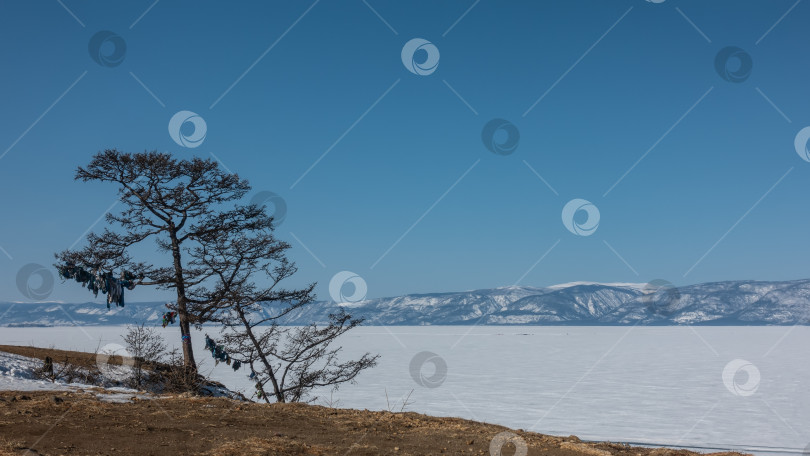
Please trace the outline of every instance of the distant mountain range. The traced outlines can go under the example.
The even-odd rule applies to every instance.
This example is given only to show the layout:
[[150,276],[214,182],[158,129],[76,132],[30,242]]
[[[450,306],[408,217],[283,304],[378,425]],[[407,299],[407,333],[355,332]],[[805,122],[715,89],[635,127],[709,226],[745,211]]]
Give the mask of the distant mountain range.
[[[446,293],[420,294],[366,300],[354,303],[316,302],[293,313],[283,323],[293,325],[325,322],[330,314],[342,307],[354,316],[366,317],[366,325],[677,325],[779,325],[810,324],[810,279],[780,282],[734,281],[698,284],[675,288],[663,281],[641,284],[576,282],[542,288],[524,287],[510,287]],[[63,304],[52,303],[0,303],[0,326],[124,325],[143,322],[159,324],[166,309],[163,302],[129,303],[123,308],[107,309],[104,303]]]

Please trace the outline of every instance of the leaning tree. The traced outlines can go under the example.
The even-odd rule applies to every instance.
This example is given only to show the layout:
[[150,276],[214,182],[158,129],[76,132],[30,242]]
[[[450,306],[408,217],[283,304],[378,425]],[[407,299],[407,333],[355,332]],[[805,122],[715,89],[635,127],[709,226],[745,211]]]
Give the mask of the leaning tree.
[[286,289],[280,283],[297,272],[295,264],[286,258],[285,251],[291,247],[273,236],[273,219],[265,214],[263,208],[250,205],[231,215],[242,219],[242,229],[237,233],[222,230],[210,231],[200,238],[192,254],[195,267],[213,272],[217,279],[211,288],[200,287],[196,291],[221,303],[210,318],[223,324],[220,343],[206,336],[206,346],[217,360],[224,360],[236,370],[244,364],[250,371],[249,378],[255,382],[257,397],[269,403],[271,398],[278,402],[295,402],[305,400],[312,391],[321,387],[337,388],[344,383],[353,381],[361,371],[374,366],[378,356],[367,353],[355,360],[342,361],[338,358],[341,347],[332,347],[333,342],[341,335],[362,323],[362,319],[353,318],[343,310],[329,316],[329,320],[322,325],[292,326],[283,325],[285,318],[295,313],[303,312],[305,307],[316,305],[312,284],[300,289]]
[[[107,226],[100,234],[90,233],[87,237],[87,245],[77,250],[67,250],[56,254],[58,268],[62,277],[75,279],[96,293],[100,290],[108,293],[108,303],[123,304],[123,289],[138,286],[151,286],[176,292],[176,301],[166,305],[178,316],[186,372],[197,373],[190,335],[190,326],[203,324],[219,311],[222,302],[217,292],[209,292],[205,282],[218,279],[213,271],[192,256],[201,242],[215,233],[237,233],[254,223],[246,215],[246,209],[234,204],[250,190],[249,182],[221,169],[216,161],[201,158],[175,159],[170,154],[157,152],[125,153],[113,149],[97,153],[86,167],[78,167],[75,180],[112,183],[117,186],[122,211],[106,213]],[[154,262],[136,261],[134,249],[147,241],[154,241],[161,256]]]

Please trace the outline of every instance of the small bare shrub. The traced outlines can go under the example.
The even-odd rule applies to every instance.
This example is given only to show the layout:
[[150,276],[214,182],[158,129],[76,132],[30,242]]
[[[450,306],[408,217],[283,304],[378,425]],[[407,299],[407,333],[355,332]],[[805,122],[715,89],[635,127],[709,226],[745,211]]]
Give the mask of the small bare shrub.
[[163,338],[154,328],[146,327],[143,322],[139,325],[127,326],[127,333],[122,337],[130,354],[133,358],[133,374],[131,380],[131,386],[135,388],[141,388],[147,382],[148,378],[158,364],[166,353],[166,344]]
[[81,383],[91,385],[96,385],[99,381],[99,373],[94,370],[89,370],[70,363],[67,355],[62,363],[57,363],[50,356],[46,356],[42,366],[34,370],[33,374],[37,378],[47,380],[52,382],[77,383]]
[[184,359],[182,354],[178,349],[174,349],[167,355],[167,362],[159,366],[155,371],[154,382],[158,384],[161,391],[165,392],[182,393],[186,392],[199,395],[206,383],[206,379],[197,373],[196,369],[189,369],[184,363]]

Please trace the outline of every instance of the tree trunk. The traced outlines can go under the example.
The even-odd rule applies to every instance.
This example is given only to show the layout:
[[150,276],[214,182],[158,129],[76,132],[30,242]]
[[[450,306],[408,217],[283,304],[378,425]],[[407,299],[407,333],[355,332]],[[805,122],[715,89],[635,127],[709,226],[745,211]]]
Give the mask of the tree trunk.
[[173,225],[170,230],[171,248],[174,262],[175,278],[177,297],[177,310],[181,335],[181,344],[183,349],[184,365],[190,375],[197,375],[197,368],[193,352],[193,348],[191,343],[190,326],[186,304],[185,288],[179,243],[176,232]]
[[[284,403],[285,399],[273,371],[272,366],[266,356],[261,350],[257,350],[259,358],[265,366],[274,389],[274,394],[278,403]],[[236,310],[245,328],[246,332],[250,338],[255,348],[259,346],[258,342],[246,317],[243,310],[237,306]],[[264,394],[265,401],[269,404],[269,400],[266,394]]]
[[193,348],[191,343],[190,328],[185,302],[178,292],[178,309],[179,325],[181,333],[181,339],[183,348],[184,362],[184,366],[190,370],[190,373],[196,374],[197,368],[193,352]]

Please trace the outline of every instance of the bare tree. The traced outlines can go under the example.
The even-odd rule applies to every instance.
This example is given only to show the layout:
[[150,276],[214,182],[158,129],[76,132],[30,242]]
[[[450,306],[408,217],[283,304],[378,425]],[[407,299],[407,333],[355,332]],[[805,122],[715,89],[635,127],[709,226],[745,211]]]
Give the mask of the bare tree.
[[[190,336],[190,324],[201,325],[219,308],[217,298],[198,290],[205,281],[213,278],[213,274],[187,258],[195,243],[213,231],[238,232],[244,220],[243,209],[230,209],[227,203],[238,200],[250,189],[248,182],[220,169],[217,161],[195,158],[177,160],[167,153],[149,152],[129,154],[112,149],[96,154],[87,166],[77,168],[76,179],[86,182],[93,181],[116,184],[123,209],[117,215],[111,212],[106,215],[106,222],[117,230],[106,227],[101,234],[92,233],[87,236],[87,246],[77,250],[67,250],[57,254],[57,268],[88,267],[108,278],[116,273],[132,279],[132,285],[150,285],[176,292],[176,301],[169,307],[178,313],[185,369],[192,375],[197,374]],[[155,265],[134,261],[130,250],[150,239],[154,241],[162,253],[166,254],[165,262]]]
[[272,218],[266,215],[263,208],[251,205],[244,208],[243,216],[254,223],[243,224],[240,232],[213,230],[201,238],[193,253],[195,267],[212,271],[218,278],[213,289],[199,289],[205,296],[214,297],[222,303],[213,319],[224,325],[221,341],[230,358],[250,368],[252,378],[256,383],[257,396],[269,403],[271,397],[278,402],[292,402],[304,400],[315,388],[328,387],[335,389],[345,382],[352,382],[361,371],[374,366],[378,357],[366,353],[360,359],[341,362],[338,357],[341,347],[333,348],[332,343],[341,335],[362,323],[363,319],[354,319],[343,310],[331,316],[328,324],[320,326],[313,324],[303,327],[281,327],[285,316],[308,305],[315,305],[314,284],[301,289],[283,289],[279,283],[297,273],[297,267],[285,257],[285,252],[290,246],[274,237]]
[[249,311],[239,306],[233,306],[221,339],[230,357],[249,367],[256,386],[256,396],[268,402],[272,399],[278,402],[316,401],[317,397],[309,397],[313,390],[324,387],[330,387],[334,390],[344,383],[353,381],[362,370],[375,366],[379,355],[364,354],[360,359],[341,362],[338,357],[342,347],[331,347],[332,343],[340,336],[360,324],[363,319],[353,319],[343,311],[330,316],[329,323],[321,326],[314,324],[303,327],[282,326],[277,323],[267,323],[279,314],[269,317],[263,311]]
[[139,387],[143,385],[145,379],[144,370],[144,366],[152,366],[152,371],[156,370],[157,364],[166,353],[167,346],[161,335],[153,328],[145,326],[144,322],[139,325],[128,325],[126,334],[122,337],[130,354],[133,358],[133,373],[132,382],[134,387]]

